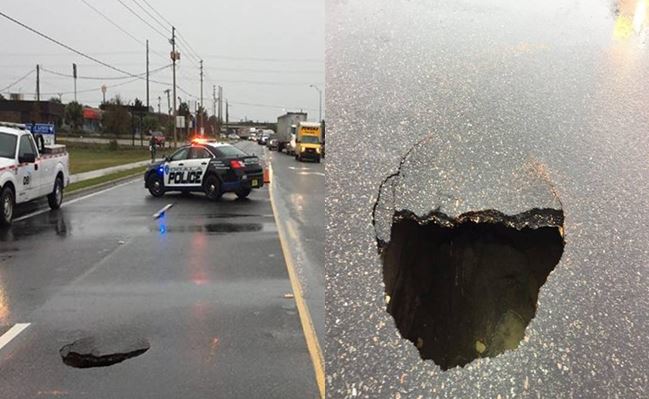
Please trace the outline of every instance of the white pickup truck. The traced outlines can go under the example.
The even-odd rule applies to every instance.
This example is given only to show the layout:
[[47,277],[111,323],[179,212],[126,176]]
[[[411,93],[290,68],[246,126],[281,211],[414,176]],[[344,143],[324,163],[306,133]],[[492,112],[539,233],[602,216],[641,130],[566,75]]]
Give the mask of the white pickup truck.
[[12,222],[15,205],[43,197],[47,197],[49,205],[52,209],[58,209],[61,205],[63,197],[63,189],[69,184],[69,157],[64,145],[44,145],[41,137],[35,136],[22,125],[0,122],[0,225],[8,225]]

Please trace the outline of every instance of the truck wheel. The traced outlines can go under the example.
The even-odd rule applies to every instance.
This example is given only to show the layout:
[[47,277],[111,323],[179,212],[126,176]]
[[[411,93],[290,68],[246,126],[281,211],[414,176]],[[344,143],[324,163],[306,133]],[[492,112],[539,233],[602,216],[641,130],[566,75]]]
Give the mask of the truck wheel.
[[321,162],[321,158],[319,157],[316,158],[316,163],[320,163]]
[[13,215],[13,211],[15,203],[14,192],[10,187],[5,187],[0,193],[0,225],[5,226],[10,225],[12,221]]
[[55,181],[53,192],[47,196],[48,203],[51,209],[60,209],[63,199],[63,182],[61,177],[57,177]]
[[157,173],[152,173],[147,180],[147,186],[151,195],[155,197],[159,197],[163,196],[165,191],[164,188],[164,184],[162,179]]
[[214,175],[210,175],[205,178],[203,185],[204,190],[207,196],[211,200],[219,200],[222,195],[219,179]]
[[236,190],[236,194],[239,199],[243,199],[247,197],[251,192],[251,188],[247,188],[245,189],[241,189],[237,191]]

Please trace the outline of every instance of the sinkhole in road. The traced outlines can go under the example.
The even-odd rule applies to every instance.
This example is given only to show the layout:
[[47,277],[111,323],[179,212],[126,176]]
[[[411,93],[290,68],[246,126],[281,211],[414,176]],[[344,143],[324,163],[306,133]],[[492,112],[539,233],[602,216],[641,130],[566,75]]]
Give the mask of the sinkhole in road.
[[70,367],[79,368],[106,367],[119,363],[131,358],[139,356],[146,352],[150,347],[149,342],[145,339],[141,338],[123,337],[86,337],[73,342],[62,347],[59,352],[64,363]]
[[393,316],[400,334],[416,346],[422,359],[431,359],[444,370],[465,365],[480,357],[494,357],[508,350],[516,349],[524,337],[526,327],[535,315],[539,290],[562,256],[564,244],[562,229],[563,213],[559,211],[560,224],[530,227],[524,222],[515,227],[511,224],[494,222],[480,222],[479,213],[452,223],[439,223],[433,218],[423,222],[407,217],[395,217],[391,229],[391,239],[381,251],[388,312]]

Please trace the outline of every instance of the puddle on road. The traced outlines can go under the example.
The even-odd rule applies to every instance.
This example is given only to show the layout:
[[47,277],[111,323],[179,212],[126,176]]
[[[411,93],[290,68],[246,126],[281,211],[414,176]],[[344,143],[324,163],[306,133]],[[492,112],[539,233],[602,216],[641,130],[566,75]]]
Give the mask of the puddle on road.
[[[193,225],[167,225],[165,229],[165,233],[191,233],[202,232],[208,234],[239,233],[237,232],[272,232],[277,231],[276,225],[273,223],[211,223],[213,224]],[[159,227],[153,225],[150,229],[151,232],[160,232]]]
[[206,218],[211,219],[217,219],[236,218],[257,217],[267,217],[271,218],[274,216],[271,214],[239,214],[229,213],[226,213],[222,214],[213,214],[205,216]]
[[70,233],[69,223],[62,210],[53,211],[20,221],[14,223],[10,226],[0,228],[0,242],[11,242],[36,235],[46,233],[53,231],[58,237],[67,237]]
[[388,312],[393,316],[400,334],[416,346],[422,359],[431,359],[444,370],[469,363],[478,357],[491,357],[516,348],[525,335],[525,329],[535,315],[539,290],[560,259],[563,252],[564,242],[562,234],[563,212],[554,210],[538,210],[512,217],[521,222],[527,217],[538,222],[541,212],[553,212],[547,219],[554,222],[532,228],[525,224],[499,223],[494,218],[499,212],[473,213],[468,217],[437,224],[434,217],[422,222],[409,215],[395,215],[391,231],[391,240],[381,249]]
[[59,351],[63,361],[67,366],[78,368],[107,367],[141,355],[147,351],[150,347],[149,343],[146,339],[140,338],[122,338],[118,339],[104,338],[86,337],[64,346]]

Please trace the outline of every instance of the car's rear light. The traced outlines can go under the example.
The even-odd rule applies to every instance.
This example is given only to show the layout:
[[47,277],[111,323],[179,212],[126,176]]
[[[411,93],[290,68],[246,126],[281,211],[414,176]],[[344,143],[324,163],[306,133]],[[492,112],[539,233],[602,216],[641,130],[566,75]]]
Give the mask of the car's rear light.
[[245,163],[243,161],[237,160],[231,160],[230,162],[230,166],[234,169],[240,169],[245,167]]

